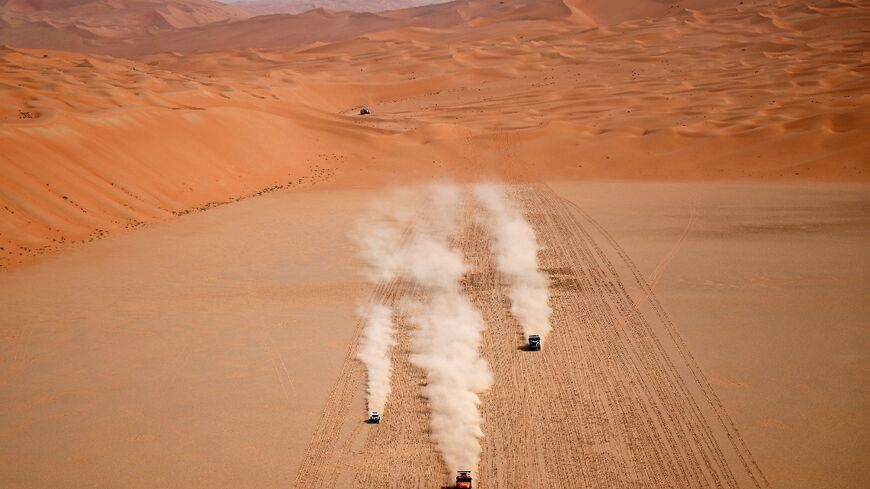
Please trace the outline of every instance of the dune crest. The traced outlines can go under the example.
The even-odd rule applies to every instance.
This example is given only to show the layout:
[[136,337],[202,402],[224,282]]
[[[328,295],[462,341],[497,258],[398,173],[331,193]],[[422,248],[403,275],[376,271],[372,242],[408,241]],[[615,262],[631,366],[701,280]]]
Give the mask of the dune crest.
[[253,15],[284,14],[293,14],[302,13],[320,7],[324,7],[333,11],[379,12],[413,7],[442,2],[430,0],[243,0],[235,3],[235,6]]

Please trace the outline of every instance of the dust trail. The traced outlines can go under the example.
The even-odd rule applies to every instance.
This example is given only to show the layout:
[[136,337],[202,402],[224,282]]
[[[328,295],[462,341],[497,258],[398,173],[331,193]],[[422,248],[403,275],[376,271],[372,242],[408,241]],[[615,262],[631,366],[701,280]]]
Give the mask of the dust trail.
[[[392,322],[393,311],[385,304],[375,304],[368,308],[359,307],[357,313],[364,321],[357,357],[366,367],[367,375],[368,410],[383,413],[391,389],[390,382],[391,365],[390,349],[394,343],[394,328]],[[352,237],[357,243],[361,257],[366,265],[366,277],[372,283],[376,284],[391,281],[395,276],[398,264],[393,260],[394,255],[392,251],[400,246],[402,241],[401,228],[384,224],[377,209],[373,209],[369,214],[358,221]]]
[[437,184],[423,188],[396,193],[377,206],[371,216],[364,221],[357,234],[363,255],[370,267],[368,274],[374,280],[404,279],[417,283],[422,293],[420,297],[407,297],[400,301],[400,307],[415,327],[411,337],[411,362],[424,371],[427,381],[421,392],[428,399],[431,411],[430,424],[431,436],[450,471],[475,469],[479,462],[483,420],[479,410],[480,394],[492,384],[492,375],[487,362],[480,356],[481,334],[486,325],[481,315],[461,291],[460,281],[467,269],[461,252],[451,247],[451,238],[459,229],[466,193],[457,185]]
[[382,304],[375,304],[368,309],[359,309],[358,314],[365,319],[365,325],[361,338],[357,358],[366,366],[368,381],[368,405],[369,411],[383,412],[390,389],[391,362],[389,354],[390,348],[395,344],[393,323],[392,319],[393,313],[392,309]]
[[403,275],[423,287],[425,294],[423,300],[406,300],[403,305],[416,329],[413,333],[411,362],[426,373],[426,385],[421,390],[431,406],[430,433],[450,472],[476,469],[480,457],[483,420],[479,410],[480,394],[492,384],[492,375],[487,363],[480,355],[481,334],[486,325],[481,315],[461,290],[460,281],[467,269],[461,252],[451,247],[451,237],[458,231],[465,193],[455,185],[438,185],[430,188],[420,213],[416,215],[414,230],[410,245],[403,250]]
[[422,226],[409,249],[408,262],[414,265],[407,269],[408,276],[426,288],[428,300],[405,303],[410,319],[418,328],[413,333],[411,362],[424,370],[427,380],[422,392],[429,401],[431,409],[431,435],[451,472],[476,469],[480,457],[483,420],[479,410],[480,394],[491,386],[493,379],[488,364],[480,355],[481,336],[485,326],[482,316],[460,289],[460,281],[467,269],[461,252],[450,247],[450,237],[457,232],[464,194],[455,186],[442,186],[434,189],[427,206]]
[[[351,236],[358,245],[360,255],[366,265],[365,276],[373,284],[385,283],[395,279],[403,265],[401,256],[398,252],[405,244],[405,228],[412,218],[411,207],[404,203],[411,195],[404,191],[395,191],[389,199],[375,204],[366,215],[359,219]],[[390,377],[392,369],[390,350],[394,343],[393,309],[384,304],[376,303],[367,308],[362,307],[358,308],[358,314],[364,321],[357,357],[366,367],[367,375],[367,404],[370,412],[375,411],[383,414],[387,399],[391,391]]]
[[524,216],[520,207],[509,199],[504,187],[497,184],[479,184],[474,187],[474,194],[486,211],[485,222],[492,236],[492,244],[498,270],[506,276],[510,284],[509,296],[511,303],[511,312],[518,320],[526,337],[533,334],[543,337],[551,330],[548,279],[539,269],[538,254],[540,247],[533,229]]
[[[368,279],[373,283],[387,282],[401,276],[410,277],[414,272],[423,273],[426,266],[421,266],[419,258],[434,241],[446,241],[459,227],[459,210],[463,203],[463,193],[458,186],[450,184],[431,184],[425,187],[395,189],[387,196],[373,204],[365,216],[359,219],[352,236],[359,246],[361,256],[367,267],[365,272]],[[443,274],[437,270],[431,270],[432,278],[423,277],[424,281],[438,280]]]

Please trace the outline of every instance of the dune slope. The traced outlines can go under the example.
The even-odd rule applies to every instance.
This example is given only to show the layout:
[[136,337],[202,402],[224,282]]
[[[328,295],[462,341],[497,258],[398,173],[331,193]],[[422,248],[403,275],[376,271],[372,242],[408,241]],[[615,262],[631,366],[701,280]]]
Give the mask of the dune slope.
[[56,1],[28,0],[2,0],[0,4],[0,43],[16,46],[53,49],[98,51],[105,45],[126,45],[144,36],[213,23],[244,19],[251,15],[235,7],[210,0],[60,0]]
[[[0,267],[14,266],[59,249],[158,220],[281,187],[372,185],[442,175],[459,179],[497,177],[515,181],[561,178],[828,180],[870,180],[870,108],[866,26],[870,21],[870,2],[847,3],[822,1],[774,6],[741,5],[594,27],[560,2],[492,10],[484,3],[469,11],[451,3],[365,17],[388,26],[352,40],[310,44],[301,49],[239,50],[194,54],[164,53],[131,60],[92,55],[6,48],[0,51],[0,176],[3,180]],[[437,27],[403,26],[404,17],[420,19],[431,13]],[[451,27],[447,11],[467,20]],[[371,116],[356,115],[363,104],[372,108]]]

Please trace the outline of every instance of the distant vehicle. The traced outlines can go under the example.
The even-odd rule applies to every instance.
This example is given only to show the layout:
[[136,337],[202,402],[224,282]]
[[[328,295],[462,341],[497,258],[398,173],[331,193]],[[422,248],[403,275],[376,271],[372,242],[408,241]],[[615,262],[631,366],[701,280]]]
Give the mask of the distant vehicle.
[[541,339],[539,335],[530,335],[528,338],[528,351],[539,351],[541,348]]
[[458,471],[458,474],[456,478],[456,489],[472,489],[472,478],[469,471]]
[[379,424],[381,419],[381,417],[379,413],[373,410],[370,414],[369,421],[370,424]]
[[368,115],[370,114],[370,110],[366,107],[362,107],[359,112],[359,115]]

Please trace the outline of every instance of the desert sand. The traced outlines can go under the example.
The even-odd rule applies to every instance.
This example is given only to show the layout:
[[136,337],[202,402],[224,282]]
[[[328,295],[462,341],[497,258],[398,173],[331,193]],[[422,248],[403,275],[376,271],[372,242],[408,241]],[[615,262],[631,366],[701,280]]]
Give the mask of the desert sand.
[[[602,26],[560,2],[542,2],[512,11],[500,3],[441,4],[380,15],[312,12],[296,16],[268,16],[159,33],[112,49],[123,51],[231,49],[197,54],[161,53],[128,60],[97,55],[7,47],[0,53],[6,89],[0,92],[0,141],[3,178],[2,267],[9,267],[68,246],[214,203],[230,201],[276,187],[369,185],[447,175],[457,179],[493,177],[516,181],[550,178],[586,178],[868,181],[870,161],[866,61],[868,9],[861,3],[771,6],[741,5]],[[264,50],[256,48],[301,44],[309,47]],[[371,106],[372,116],[355,116],[360,106]]]
[[[545,195],[553,216],[538,232],[552,242],[544,262],[554,293],[554,330],[540,359],[518,349],[518,331],[501,298],[504,286],[478,243],[462,245],[477,261],[466,285],[488,321],[484,351],[498,381],[484,399],[485,435],[480,479],[482,487],[586,487],[705,487],[704,476],[732,477],[736,487],[859,488],[867,478],[867,365],[868,199],[864,186],[804,184],[786,185],[687,183],[559,183],[521,188],[529,200]],[[385,482],[404,487],[439,487],[443,468],[426,433],[426,412],[418,393],[421,374],[407,363],[407,336],[399,336],[394,386],[383,425],[364,425],[364,370],[352,356],[359,328],[353,309],[376,291],[361,278],[355,248],[347,237],[360,208],[378,195],[372,191],[283,191],[96,242],[0,276],[4,370],[1,479],[5,486],[262,487],[372,487]],[[670,382],[700,390],[681,355],[671,352],[654,360],[641,355],[659,337],[662,348],[674,348],[660,317],[649,307],[658,303],[709,383],[703,387],[721,401],[720,414],[735,424],[722,426],[703,395],[678,393]],[[722,459],[715,471],[680,480],[666,463]],[[632,333],[633,316],[615,306],[632,299],[648,332],[618,349],[612,338]],[[653,372],[667,366],[676,370],[653,378],[660,386],[647,394],[625,362],[634,361]],[[629,442],[636,438],[649,440],[651,426],[676,436],[677,445]],[[650,419],[635,417],[647,396],[669,408]],[[595,262],[616,267],[597,279],[580,253],[600,253]],[[714,444],[696,446],[685,437],[709,429]],[[596,289],[594,283],[619,279],[625,291]],[[733,446],[728,433],[738,434],[743,445]],[[758,466],[746,471],[739,455]],[[664,413],[687,415],[687,419],[669,420]]]
[[410,321],[400,315],[392,392],[382,425],[365,425],[365,368],[354,358],[362,326],[353,312],[372,299],[394,304],[410,289],[401,280],[375,287],[363,279],[358,251],[348,236],[364,208],[391,188],[431,181],[506,181],[542,244],[541,269],[548,276],[553,330],[541,354],[530,357],[506,300],[506,278],[495,270],[486,235],[467,219],[455,243],[471,266],[461,286],[486,321],[481,354],[490,364],[496,382],[482,395],[483,439],[475,487],[860,488],[870,476],[868,292],[870,288],[870,70],[870,3],[863,1],[778,2],[709,0],[605,2],[596,0],[460,1],[383,12],[315,11],[270,15],[205,0],[0,2],[0,380],[0,487],[443,487],[451,478],[430,438],[423,373],[408,360]]
[[311,10],[322,9],[333,11],[371,12],[376,13],[384,11],[402,9],[426,5],[440,2],[434,2],[426,0],[321,0],[317,1],[305,0],[242,0],[238,2],[234,2],[234,6],[252,15],[285,14],[297,14],[306,12]]

